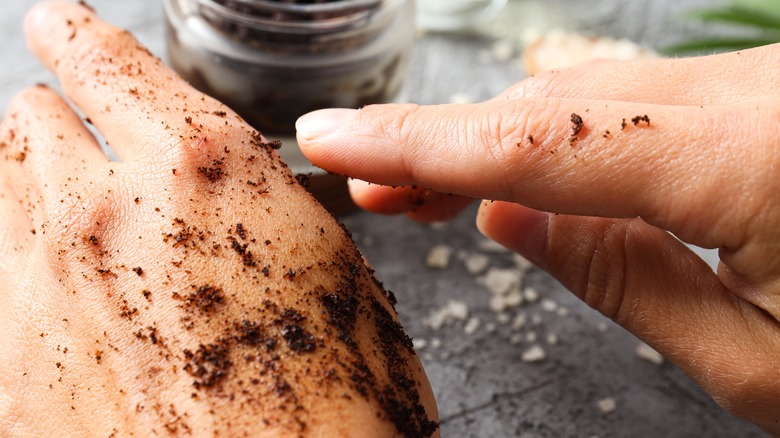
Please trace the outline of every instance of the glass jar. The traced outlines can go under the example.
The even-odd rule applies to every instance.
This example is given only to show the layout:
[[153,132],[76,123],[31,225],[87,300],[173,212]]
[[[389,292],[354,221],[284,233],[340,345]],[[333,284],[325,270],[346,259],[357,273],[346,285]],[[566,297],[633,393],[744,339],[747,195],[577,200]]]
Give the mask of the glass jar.
[[[171,66],[194,86],[228,105],[267,137],[282,138],[284,146],[280,152],[295,172],[313,172],[311,180],[316,195],[317,177],[323,173],[314,168],[302,157],[294,141],[294,124],[298,117],[313,110],[330,107],[357,108],[368,104],[400,101],[403,97],[403,85],[415,33],[414,0],[164,0],[168,54]],[[326,185],[333,189],[333,181]]]

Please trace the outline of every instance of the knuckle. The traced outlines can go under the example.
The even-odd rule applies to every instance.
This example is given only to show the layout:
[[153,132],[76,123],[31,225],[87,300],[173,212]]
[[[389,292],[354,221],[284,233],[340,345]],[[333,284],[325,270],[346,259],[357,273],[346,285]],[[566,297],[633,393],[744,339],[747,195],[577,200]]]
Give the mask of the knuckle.
[[80,248],[89,247],[99,250],[108,236],[109,226],[118,215],[116,210],[120,204],[120,200],[114,190],[102,192],[88,189],[82,190],[75,188],[71,191],[63,190],[61,199],[57,201],[50,207],[49,220],[47,224],[47,232],[52,236],[60,236],[65,244],[71,248]]
[[173,130],[163,142],[168,161],[172,165],[170,175],[196,175],[201,176],[214,183],[228,175],[227,169],[236,144],[245,143],[245,149],[250,151],[251,161],[261,155],[264,159],[269,158],[273,147],[267,143],[257,134],[251,135],[233,128],[221,129],[204,125],[194,130],[178,130],[179,133],[188,133],[179,135]]
[[419,165],[421,159],[427,159],[421,152],[422,148],[439,146],[437,145],[426,144],[426,134],[431,128],[424,125],[426,117],[419,114],[424,108],[416,104],[399,104],[401,105],[383,106],[382,110],[372,111],[380,107],[370,106],[366,107],[360,114],[361,119],[371,124],[371,129],[375,129],[380,138],[386,139],[390,144],[398,148],[398,157],[402,171],[410,179],[414,180],[415,170]]
[[567,75],[558,70],[547,70],[539,73],[524,80],[520,89],[521,94],[516,97],[528,98],[532,98],[556,96],[560,94],[561,89],[567,84],[566,77]]
[[483,156],[490,172],[499,172],[495,178],[497,184],[496,191],[507,200],[516,200],[521,198],[518,192],[523,187],[522,180],[531,172],[538,172],[539,167],[553,149],[557,148],[563,135],[559,127],[564,125],[555,122],[562,117],[560,105],[556,99],[539,99],[525,102],[510,101],[491,108],[486,113],[470,119],[468,137],[477,139],[473,144],[481,149],[470,152],[476,156]]
[[612,222],[604,225],[597,233],[593,233],[575,254],[581,254],[579,261],[571,264],[574,270],[572,281],[575,293],[579,296],[590,306],[609,318],[620,324],[625,324],[631,317],[632,309],[636,307],[627,297],[626,282],[626,266],[625,259],[627,232],[625,224]]

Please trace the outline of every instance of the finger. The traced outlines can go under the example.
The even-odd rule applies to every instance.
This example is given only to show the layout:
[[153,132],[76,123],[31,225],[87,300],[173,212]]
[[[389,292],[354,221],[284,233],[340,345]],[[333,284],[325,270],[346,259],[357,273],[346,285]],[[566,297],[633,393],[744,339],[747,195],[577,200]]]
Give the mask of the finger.
[[754,100],[776,95],[780,85],[780,80],[775,71],[776,60],[780,55],[780,44],[710,56],[670,59],[646,59],[631,61],[595,61],[568,69],[543,72],[521,82],[502,93],[496,99],[535,97],[580,98],[624,101],[671,105],[724,105]]
[[[703,247],[738,246],[724,220],[761,211],[764,196],[746,199],[744,193],[766,193],[768,176],[761,172],[778,160],[764,144],[766,138],[780,137],[776,109],[759,107],[674,107],[606,101],[546,99],[522,99],[485,102],[477,105],[446,105],[422,107],[411,105],[376,105],[357,110],[323,110],[306,115],[298,121],[298,142],[310,161],[330,171],[385,185],[415,185],[470,197],[514,201],[545,211],[588,216],[641,217],[654,224],[671,231],[687,241]],[[743,202],[744,209],[732,211],[735,200]]]
[[21,269],[20,260],[31,251],[31,243],[36,232],[28,216],[21,207],[19,200],[5,177],[0,179],[0,275],[7,274],[17,274]]
[[[671,235],[638,219],[619,220],[549,215],[516,204],[497,202],[482,204],[477,225],[485,235],[516,251],[546,270],[587,303],[648,343],[690,375],[719,401],[739,415],[760,418],[776,409],[774,400],[763,400],[760,394],[767,394],[767,385],[779,386],[774,376],[769,383],[762,378],[775,375],[774,364],[780,342],[775,321],[757,308],[735,297],[723,286],[707,264]],[[735,364],[734,357],[744,362]]]
[[144,153],[158,160],[165,147],[183,133],[194,133],[204,125],[224,128],[225,124],[237,123],[238,117],[221,104],[196,91],[144,48],[130,33],[103,22],[89,9],[73,3],[48,2],[35,5],[26,18],[25,29],[29,45],[42,62],[57,75],[67,96],[88,116],[122,159],[131,159]]
[[357,205],[363,209],[376,213],[385,214],[396,214],[405,213],[414,219],[423,222],[442,221],[452,218],[465,208],[473,199],[460,196],[440,193],[414,187],[391,187],[372,184],[359,180],[349,180],[350,194]]
[[90,178],[107,164],[108,160],[93,137],[64,100],[51,90],[43,86],[37,86],[19,93],[9,105],[7,117],[3,124],[4,142],[0,164],[0,173],[6,176],[13,191],[18,197],[37,230],[41,231],[47,210],[67,208],[81,203],[76,187],[89,183]]

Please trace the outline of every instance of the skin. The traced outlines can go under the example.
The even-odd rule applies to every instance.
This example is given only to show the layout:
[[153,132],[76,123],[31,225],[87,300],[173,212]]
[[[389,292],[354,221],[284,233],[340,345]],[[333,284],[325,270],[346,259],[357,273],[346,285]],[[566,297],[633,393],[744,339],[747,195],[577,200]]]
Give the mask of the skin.
[[79,117],[62,98],[43,85],[24,90],[13,100],[0,127],[0,351],[0,434],[4,436],[119,436],[185,435],[204,436],[430,436],[436,428],[437,413],[430,386],[385,293],[341,226],[301,187],[266,140],[222,104],[191,88],[125,32],[100,21],[89,8],[69,3],[44,3],[33,8],[25,23],[28,44],[43,63],[59,77],[65,93],[116,150],[123,162],[109,162]]
[[[358,111],[333,109],[310,113],[298,121],[298,140],[306,156],[320,167],[364,181],[353,181],[352,196],[362,208],[383,213],[406,213],[418,220],[442,220],[456,213],[472,198],[483,199],[476,222],[483,234],[513,249],[553,275],[580,298],[654,347],[694,379],[724,408],[775,435],[780,434],[780,375],[777,356],[780,351],[780,189],[776,172],[780,164],[780,44],[746,51],[698,58],[618,62],[600,61],[567,70],[546,72],[527,79],[487,102],[468,105],[376,105]],[[715,273],[680,241],[720,250],[720,265]],[[582,117],[583,125],[577,135],[572,113]]]

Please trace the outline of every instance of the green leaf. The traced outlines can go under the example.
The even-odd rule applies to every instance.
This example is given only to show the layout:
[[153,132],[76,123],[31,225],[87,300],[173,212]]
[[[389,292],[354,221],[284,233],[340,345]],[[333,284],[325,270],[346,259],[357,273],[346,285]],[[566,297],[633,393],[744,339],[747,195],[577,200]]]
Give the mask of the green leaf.
[[689,13],[690,16],[705,22],[716,22],[767,30],[780,31],[780,15],[763,12],[747,9],[740,7],[729,7],[722,9],[705,9],[693,11]]
[[731,4],[735,7],[753,10],[756,12],[776,15],[780,15],[780,0],[732,0]]
[[668,47],[663,50],[664,54],[669,55],[677,55],[698,52],[716,52],[741,50],[771,44],[778,42],[780,39],[772,38],[704,38],[675,45]]

